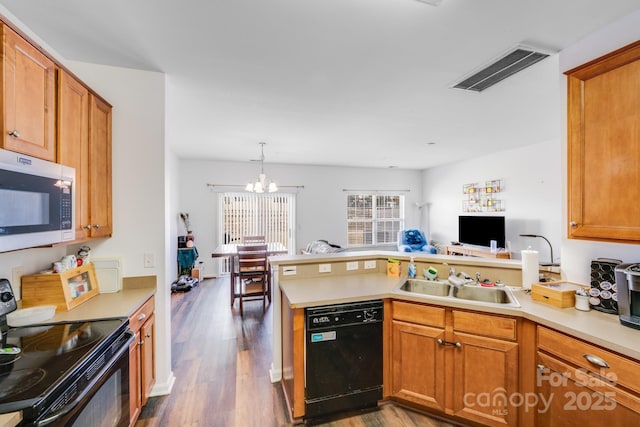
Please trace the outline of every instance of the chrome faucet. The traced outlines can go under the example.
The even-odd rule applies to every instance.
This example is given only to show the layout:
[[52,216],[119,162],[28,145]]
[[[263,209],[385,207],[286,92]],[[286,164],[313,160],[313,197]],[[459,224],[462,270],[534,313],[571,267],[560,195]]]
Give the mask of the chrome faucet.
[[448,266],[449,266],[449,275],[448,280],[452,285],[457,286],[462,286],[472,281],[471,277],[466,273],[462,271],[456,273],[455,268],[447,263],[446,262],[442,264]]
[[461,271],[456,274],[457,277],[460,277],[467,280],[472,280],[471,276],[470,276],[466,273],[462,271]]
[[450,265],[446,262],[443,262],[443,265],[449,267],[449,277],[454,277],[456,276],[456,272],[454,267]]

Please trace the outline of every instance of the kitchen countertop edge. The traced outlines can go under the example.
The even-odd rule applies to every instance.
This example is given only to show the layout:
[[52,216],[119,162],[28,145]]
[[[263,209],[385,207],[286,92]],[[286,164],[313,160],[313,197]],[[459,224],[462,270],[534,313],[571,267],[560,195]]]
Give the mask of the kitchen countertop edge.
[[587,312],[569,308],[561,308],[535,301],[523,290],[514,290],[514,294],[522,307],[504,307],[460,300],[452,300],[439,297],[412,295],[395,289],[407,278],[390,277],[383,274],[364,274],[356,275],[334,276],[330,278],[312,278],[280,281],[280,288],[287,298],[290,308],[301,308],[386,298],[445,306],[495,314],[525,318],[537,323],[630,357],[640,361],[640,331],[621,325],[618,316],[593,310]]
[[99,294],[80,305],[66,312],[58,310],[51,322],[63,322],[117,318],[127,318],[131,315],[147,300],[156,293],[156,287],[143,287],[141,288],[124,289],[118,292]]

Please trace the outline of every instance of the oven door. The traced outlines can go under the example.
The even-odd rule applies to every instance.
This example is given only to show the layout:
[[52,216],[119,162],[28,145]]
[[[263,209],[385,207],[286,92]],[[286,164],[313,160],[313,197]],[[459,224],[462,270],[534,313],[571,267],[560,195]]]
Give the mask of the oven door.
[[53,413],[46,412],[32,425],[36,426],[119,427],[125,427],[129,425],[130,418],[129,365],[129,346],[135,337],[131,332],[126,332],[129,338],[104,368],[102,373],[96,377],[76,399]]

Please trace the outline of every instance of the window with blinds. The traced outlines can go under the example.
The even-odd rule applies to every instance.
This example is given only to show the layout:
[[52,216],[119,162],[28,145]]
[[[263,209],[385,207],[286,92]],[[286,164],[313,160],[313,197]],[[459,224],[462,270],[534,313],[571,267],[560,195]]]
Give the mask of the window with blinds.
[[243,236],[265,236],[267,242],[279,242],[288,248],[293,248],[293,232],[295,205],[295,195],[283,193],[262,194],[243,192],[237,193],[221,193],[219,205],[221,209],[220,220],[220,235],[223,243],[240,243]]
[[354,194],[348,194],[347,199],[347,212],[348,234],[347,238],[348,246],[364,246],[391,243],[397,242],[397,233],[403,228],[404,220],[404,196],[398,195]]

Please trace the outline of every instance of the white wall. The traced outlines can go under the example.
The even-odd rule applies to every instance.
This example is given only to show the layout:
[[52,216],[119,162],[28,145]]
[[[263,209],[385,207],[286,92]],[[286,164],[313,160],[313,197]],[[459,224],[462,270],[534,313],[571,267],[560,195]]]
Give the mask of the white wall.
[[507,239],[511,241],[511,249],[517,253],[529,245],[540,251],[540,257],[544,261],[549,248],[542,239],[519,238],[517,234],[524,233],[542,234],[551,241],[556,256],[560,255],[564,279],[586,284],[590,282],[590,261],[599,257],[620,259],[625,262],[640,262],[640,245],[593,242],[567,239],[566,168],[567,161],[566,146],[566,79],[563,72],[640,39],[640,10],[598,31],[560,52],[557,56],[559,70],[558,89],[558,106],[550,106],[550,113],[559,116],[559,139],[522,148],[489,155],[475,160],[431,169],[424,172],[424,200],[430,203],[430,227],[432,231],[432,238],[446,243],[457,238],[457,216],[461,214],[462,187],[464,183],[480,182],[491,179],[503,179],[506,191],[499,196],[506,201]]
[[[560,52],[560,73],[566,71],[640,39],[640,10],[637,11],[598,31]],[[562,252],[563,260],[562,265],[563,273],[570,280],[582,283],[590,283],[590,260],[600,257],[618,259],[626,262],[640,262],[640,244],[626,244],[604,243],[567,239],[565,231],[562,243]],[[562,105],[566,105],[566,77],[561,73],[561,85],[560,95]],[[566,142],[566,110],[562,108],[562,140]],[[565,144],[562,144],[563,176],[566,176],[567,153]],[[566,202],[563,204],[562,219],[563,225],[568,223]],[[637,209],[637,205],[629,206],[629,209]],[[566,188],[562,200],[566,201]],[[639,185],[639,183],[630,183],[630,185]]]
[[[419,211],[414,204],[421,201],[421,180],[419,171],[405,170],[283,165],[265,163],[266,175],[282,186],[305,186],[297,194],[296,250],[303,248],[308,242],[318,239],[324,239],[342,246],[347,244],[346,194],[342,189],[383,190],[411,190],[405,194],[406,217],[406,227],[418,227],[420,223]],[[180,211],[189,213],[201,262],[205,261],[205,275],[217,273],[217,265],[209,255],[220,241],[217,231],[217,191],[242,191],[247,182],[256,178],[259,171],[258,165],[251,162],[242,163],[192,160],[181,160],[179,173],[180,181]],[[207,187],[207,184],[240,185],[237,189],[222,188],[213,190]],[[178,231],[183,232],[181,224]]]
[[559,258],[562,234],[560,221],[562,180],[560,162],[560,144],[557,139],[516,149],[493,154],[472,160],[429,169],[423,172],[424,188],[424,200],[428,203],[429,223],[432,239],[447,244],[458,240],[458,216],[463,214],[463,185],[501,179],[504,191],[496,194],[496,198],[503,200],[505,211],[500,213],[486,213],[486,215],[505,215],[506,240],[510,242],[511,249],[515,258],[519,258],[519,251],[530,246],[540,252],[540,259],[547,262],[550,258],[548,243],[539,238],[522,238],[519,234],[540,234],[549,239],[554,249],[554,257]]

